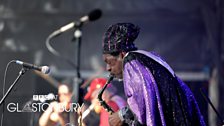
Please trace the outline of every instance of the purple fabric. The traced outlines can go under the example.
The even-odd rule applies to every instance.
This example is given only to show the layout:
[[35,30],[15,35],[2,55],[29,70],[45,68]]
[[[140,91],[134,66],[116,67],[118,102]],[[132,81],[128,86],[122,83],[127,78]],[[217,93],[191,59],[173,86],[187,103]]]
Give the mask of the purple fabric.
[[[138,120],[141,124],[147,123],[147,125],[151,126],[155,126],[157,121],[157,120],[154,115],[157,113],[161,114],[160,115],[160,122],[161,120],[163,126],[165,126],[165,123],[162,108],[158,91],[158,88],[152,76],[150,71],[144,67],[137,61],[133,61],[129,64],[125,64],[124,75],[124,86],[125,92],[128,98],[127,99],[128,104],[133,112],[134,112]],[[154,109],[154,108],[158,108],[159,109]]]
[[[170,73],[169,79],[173,82],[172,78],[174,78],[178,81],[173,81],[178,84],[171,84],[168,82],[163,82],[167,77],[160,77],[165,79],[157,83],[158,79],[160,75],[157,76],[157,82],[154,76],[155,74],[156,70],[151,71],[148,66],[144,65],[140,60],[135,59],[133,60],[128,60],[124,65],[123,77],[125,93],[127,97],[127,101],[130,108],[135,115],[138,120],[141,124],[145,124],[148,126],[162,126],[171,125],[173,126],[185,124],[186,125],[199,125],[203,126],[205,125],[204,121],[197,104],[192,93],[188,87],[179,79],[174,77]],[[164,62],[161,58],[157,58],[156,62],[158,62],[158,59]],[[160,63],[160,66],[164,67],[168,70],[164,65]],[[150,55],[157,57],[151,53]],[[170,84],[167,87],[166,83]],[[166,110],[170,108],[172,110]],[[152,59],[154,58],[149,57]]]

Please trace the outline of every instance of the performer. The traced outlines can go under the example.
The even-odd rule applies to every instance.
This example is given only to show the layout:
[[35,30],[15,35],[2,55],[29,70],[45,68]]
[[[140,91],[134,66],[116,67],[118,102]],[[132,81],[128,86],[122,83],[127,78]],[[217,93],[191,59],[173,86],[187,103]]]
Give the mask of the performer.
[[71,106],[72,88],[65,84],[60,84],[58,88],[58,92],[59,102],[55,101],[50,103],[49,107],[46,110],[41,116],[39,120],[39,125],[42,126],[56,126],[60,125],[61,126],[65,126],[69,123],[71,123],[73,125],[79,125],[77,124],[78,120],[77,114],[76,112],[71,110]]
[[[97,99],[98,94],[101,88],[105,85],[107,80],[104,78],[94,78],[91,83],[88,91],[84,98],[85,100],[90,101],[91,101],[91,105],[95,107],[94,108],[95,112],[100,114],[100,122],[99,126],[109,126],[108,120],[109,114],[109,113],[103,109],[100,105],[98,100]],[[102,97],[106,102],[114,111],[119,111],[117,110],[121,109],[126,106],[126,103],[124,99],[117,95],[116,94],[117,89],[113,86],[110,84],[106,90],[104,92],[102,96]],[[92,124],[86,124],[88,126]]]
[[206,124],[205,123],[193,94],[183,81],[178,78],[170,67],[161,57],[154,53],[141,50],[137,50],[137,48],[134,43],[134,40],[138,37],[139,31],[139,27],[131,23],[117,23],[109,27],[105,33],[103,43],[103,58],[107,65],[107,70],[118,78],[123,79],[125,92],[127,99],[128,106],[111,115],[109,119],[110,126],[119,126],[123,124],[128,124],[132,126],[138,126],[142,125],[153,126],[203,126]]

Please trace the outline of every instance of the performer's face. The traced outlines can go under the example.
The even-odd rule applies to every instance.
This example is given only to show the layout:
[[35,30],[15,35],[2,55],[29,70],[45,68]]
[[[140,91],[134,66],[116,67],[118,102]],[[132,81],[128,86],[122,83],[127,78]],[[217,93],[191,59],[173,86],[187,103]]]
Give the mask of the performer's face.
[[106,65],[106,67],[107,71],[108,71],[112,74],[116,76],[116,77],[121,79],[123,77],[122,74],[122,64],[123,58],[121,54],[120,54],[117,56],[113,56],[109,54],[103,54],[103,60],[105,61]]
[[71,93],[70,93],[68,88],[70,88],[65,85],[60,85],[58,89],[59,101],[62,102],[69,103],[71,99]]

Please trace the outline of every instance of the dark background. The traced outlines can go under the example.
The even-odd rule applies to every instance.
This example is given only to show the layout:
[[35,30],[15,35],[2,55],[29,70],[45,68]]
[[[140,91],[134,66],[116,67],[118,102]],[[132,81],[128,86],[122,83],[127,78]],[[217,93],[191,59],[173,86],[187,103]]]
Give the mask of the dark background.
[[[184,81],[188,84],[195,94],[197,100],[208,125],[215,126],[221,124],[213,110],[208,109],[208,105],[201,96],[199,89],[203,87],[221,115],[224,116],[224,110],[222,93],[224,88],[223,83],[223,74],[224,46],[223,33],[224,1],[222,0],[134,0],[76,0],[0,0],[0,93],[2,98],[3,76],[7,63],[14,59],[18,59],[39,65],[47,65],[51,67],[51,71],[50,76],[60,82],[64,80],[72,80],[76,75],[76,69],[70,65],[64,60],[51,54],[47,49],[45,45],[46,38],[55,30],[68,23],[80,20],[78,19],[96,8],[102,9],[103,15],[99,20],[83,25],[82,30],[81,59],[81,77],[85,80],[91,76],[95,76],[98,70],[106,66],[102,60],[102,51],[101,47],[103,34],[109,25],[119,22],[132,22],[142,28],[139,36],[136,41],[136,45],[141,49],[150,51],[154,51],[160,54]],[[47,94],[50,92],[56,93],[56,89],[53,85],[36,74],[32,71],[28,71],[18,83],[16,91],[14,91],[9,95],[8,100],[22,104],[26,103],[35,94]],[[53,39],[51,43],[56,50],[75,63],[77,59],[76,52],[77,51],[76,42],[72,41],[74,30],[71,30]],[[36,118],[39,114],[27,113],[5,113],[4,126],[11,126],[15,125],[24,126],[29,126],[33,124],[32,120],[33,114]],[[20,66],[14,64],[10,66],[7,76],[6,88],[12,83],[18,74]],[[106,77],[108,73],[104,72],[97,75]]]

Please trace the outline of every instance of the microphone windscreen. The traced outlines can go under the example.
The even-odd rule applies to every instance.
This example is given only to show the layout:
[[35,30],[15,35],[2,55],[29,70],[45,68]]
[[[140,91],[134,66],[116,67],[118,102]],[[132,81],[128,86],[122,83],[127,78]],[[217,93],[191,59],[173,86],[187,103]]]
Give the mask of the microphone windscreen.
[[102,11],[100,9],[96,9],[94,10],[91,12],[90,12],[88,16],[89,16],[89,20],[92,21],[96,20],[100,18],[102,14]]
[[49,74],[50,72],[50,68],[47,66],[42,66],[41,68],[41,72],[45,74]]

